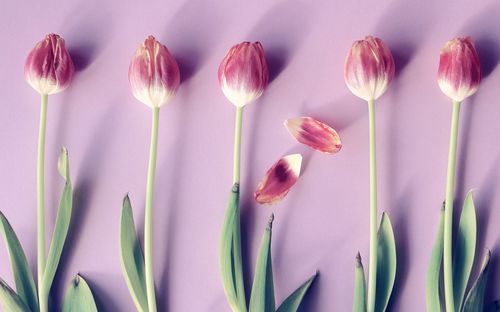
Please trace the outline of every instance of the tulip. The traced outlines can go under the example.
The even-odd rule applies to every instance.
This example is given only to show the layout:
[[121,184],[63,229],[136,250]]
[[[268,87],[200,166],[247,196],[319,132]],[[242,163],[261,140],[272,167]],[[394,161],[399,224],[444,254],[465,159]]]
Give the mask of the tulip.
[[74,74],[74,66],[70,56],[65,47],[65,41],[59,35],[53,34],[49,34],[41,41],[37,43],[26,59],[24,70],[25,78],[29,85],[43,95],[48,95],[58,93],[67,88],[71,82]]
[[478,55],[470,37],[466,38],[457,38],[447,42],[441,52],[438,73],[438,84],[443,93],[452,99],[453,103],[452,108],[450,139],[449,147],[444,219],[443,267],[445,302],[447,311],[455,311],[455,304],[459,305],[462,302],[453,302],[456,298],[454,295],[452,262],[453,257],[452,248],[453,209],[457,146],[460,110],[461,102],[468,97],[476,92],[481,78],[480,64]]
[[389,49],[381,39],[372,36],[368,36],[363,40],[359,40],[354,43],[349,52],[346,59],[344,69],[344,75],[346,83],[350,91],[355,95],[367,101],[376,100],[386,91],[389,84],[394,77],[395,69],[394,59]]
[[129,67],[129,71],[128,75],[133,95],[141,102],[152,108],[156,107],[160,107],[165,104],[175,95],[180,83],[180,73],[178,64],[165,45],[162,44],[152,36],[148,36],[140,47],[136,50]]
[[273,165],[266,173],[263,179],[259,184],[254,194],[255,201],[261,204],[275,204],[284,198],[288,193],[291,188],[297,181],[300,174],[302,160],[302,156],[299,154],[291,154],[293,155],[288,155],[282,158]]
[[453,100],[458,102],[462,101],[476,92],[478,88],[481,78],[481,72],[478,54],[470,37],[464,38],[456,38],[447,42],[441,52],[438,73],[438,83],[442,92]]
[[339,152],[342,146],[340,138],[336,131],[334,129],[323,123],[310,117],[300,117],[286,120],[284,124],[289,132],[297,141],[323,153],[332,154]]
[[223,60],[219,67],[218,74],[218,78],[223,92],[230,102],[237,106],[244,106],[249,103],[254,101],[260,97],[268,84],[269,76],[267,64],[264,55],[264,51],[262,45],[258,42],[253,43],[247,42],[243,42],[232,47]]
[[395,73],[395,66],[393,57],[389,49],[381,39],[372,36],[368,36],[363,40],[356,41],[350,49],[345,62],[344,71],[345,82],[352,93],[362,99],[368,102],[370,154],[370,249],[367,303],[367,312],[373,312],[375,308],[376,288],[377,272],[378,246],[377,235],[378,226],[377,193],[377,178],[375,120],[375,100],[384,94],[393,78]]

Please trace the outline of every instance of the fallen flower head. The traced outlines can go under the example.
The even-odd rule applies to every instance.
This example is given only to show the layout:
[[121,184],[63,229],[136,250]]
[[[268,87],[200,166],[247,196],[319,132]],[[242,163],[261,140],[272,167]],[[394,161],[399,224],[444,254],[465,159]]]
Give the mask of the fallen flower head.
[[299,154],[291,154],[282,158],[271,167],[266,173],[263,179],[258,186],[254,194],[255,201],[261,204],[275,204],[284,198],[288,193],[291,188],[297,181],[300,174],[302,160],[302,156]]
[[283,123],[289,132],[297,141],[323,153],[334,154],[340,151],[342,144],[339,136],[335,130],[329,126],[311,117],[300,117],[288,119]]

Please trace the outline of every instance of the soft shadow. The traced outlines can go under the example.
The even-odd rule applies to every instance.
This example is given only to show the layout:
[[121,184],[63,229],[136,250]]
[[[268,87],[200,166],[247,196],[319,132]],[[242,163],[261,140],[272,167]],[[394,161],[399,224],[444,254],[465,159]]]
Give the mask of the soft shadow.
[[103,287],[91,278],[84,276],[85,280],[86,280],[90,287],[99,312],[112,312],[119,311],[119,307],[113,298],[108,289]]
[[[181,76],[181,83],[184,83],[193,77],[199,70],[213,51],[214,44],[221,35],[224,30],[223,25],[217,22],[217,14],[216,7],[210,1],[186,1],[183,5],[172,18],[165,27],[165,33],[161,35],[161,38],[172,51],[180,68]],[[185,40],[188,38],[194,38],[197,40]]]
[[[487,308],[489,304],[494,305],[494,302],[499,300],[498,292],[500,285],[500,270],[497,268],[500,264],[500,239],[498,239],[496,244],[491,250],[492,254],[489,275],[485,295],[485,305]],[[500,307],[500,300],[497,306]],[[490,311],[499,311],[493,309]]]
[[[310,287],[300,306],[299,311],[319,311],[320,294],[319,292],[321,280],[321,275],[319,272],[318,275],[313,283]],[[331,298],[331,294],[329,297]]]

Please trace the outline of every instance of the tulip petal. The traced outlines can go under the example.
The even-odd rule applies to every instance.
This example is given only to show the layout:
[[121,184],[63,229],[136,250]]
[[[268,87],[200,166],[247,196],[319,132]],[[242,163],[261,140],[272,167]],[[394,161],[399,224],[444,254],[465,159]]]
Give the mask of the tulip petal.
[[311,117],[299,117],[295,118],[287,119],[284,124],[291,135],[299,142],[323,153],[334,154],[340,151],[342,146],[340,138],[336,131],[329,126]]
[[258,186],[254,194],[255,201],[261,204],[275,204],[285,197],[291,188],[297,181],[300,174],[302,160],[302,156],[299,154],[291,154],[293,155],[288,155],[282,158],[277,162],[267,171],[265,176]]

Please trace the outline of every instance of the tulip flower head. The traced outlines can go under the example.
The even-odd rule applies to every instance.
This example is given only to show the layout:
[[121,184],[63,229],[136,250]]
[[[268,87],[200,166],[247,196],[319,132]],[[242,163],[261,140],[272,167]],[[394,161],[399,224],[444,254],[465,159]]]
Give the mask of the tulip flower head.
[[367,101],[372,101],[377,99],[386,91],[389,84],[393,78],[395,73],[395,66],[393,57],[389,49],[381,39],[372,36],[368,36],[363,40],[355,41],[349,52],[345,61],[344,72],[345,81],[350,91],[355,95]]
[[274,204],[280,201],[286,196],[291,188],[297,181],[300,174],[302,160],[302,156],[299,154],[291,154],[293,155],[288,155],[282,158],[277,162],[267,171],[265,176],[258,186],[254,194],[255,201],[261,204]]
[[477,91],[481,78],[481,72],[478,54],[470,37],[465,38],[456,38],[447,42],[441,52],[438,73],[438,83],[442,92],[454,101],[460,102],[473,94]]
[[148,36],[140,47],[136,50],[129,67],[129,71],[128,75],[133,95],[141,102],[152,108],[156,107],[160,107],[165,104],[175,95],[180,83],[180,73],[178,64],[165,45],[162,44],[152,36]]
[[244,106],[249,103],[254,101],[260,97],[268,84],[269,76],[267,64],[264,55],[264,51],[262,45],[258,42],[253,43],[247,42],[243,42],[232,47],[224,58],[219,67],[218,74],[218,78],[223,92],[230,102],[237,106]]
[[342,144],[339,136],[335,130],[329,126],[311,117],[301,117],[288,119],[283,123],[289,132],[298,142],[308,146],[318,151],[329,154],[334,154],[340,151]]
[[40,94],[47,95],[58,93],[67,88],[71,82],[74,74],[74,65],[68,52],[65,47],[65,40],[58,35],[54,34],[49,34],[41,41],[37,43],[26,59],[24,70],[25,78],[29,85],[39,92]]

